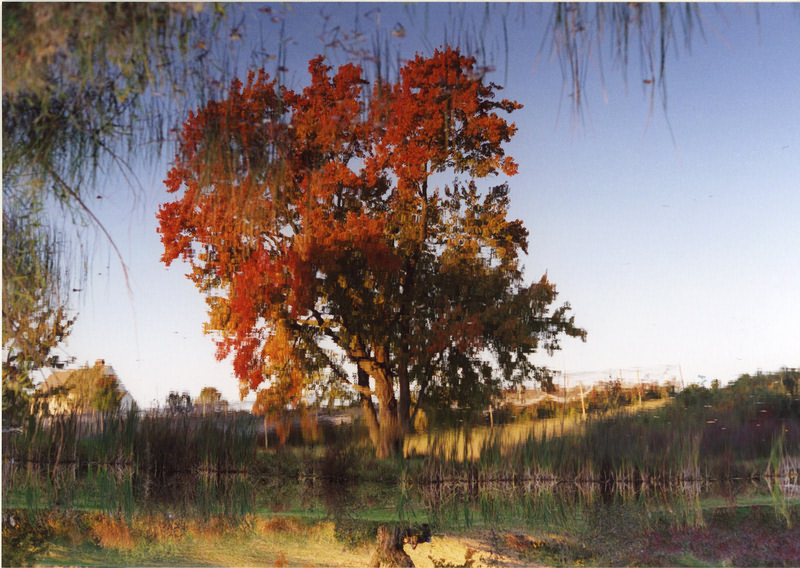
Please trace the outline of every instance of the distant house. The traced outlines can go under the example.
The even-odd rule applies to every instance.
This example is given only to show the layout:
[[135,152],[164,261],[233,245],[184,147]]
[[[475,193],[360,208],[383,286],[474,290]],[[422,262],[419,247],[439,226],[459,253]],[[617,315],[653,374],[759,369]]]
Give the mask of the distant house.
[[119,401],[119,410],[128,411],[135,403],[134,399],[126,389],[114,370],[110,365],[106,365],[104,359],[97,359],[93,367],[87,366],[79,369],[54,371],[48,378],[37,387],[38,398],[52,415],[75,412],[80,413],[87,413],[97,408],[97,402],[98,392],[104,384],[116,385],[116,395]]

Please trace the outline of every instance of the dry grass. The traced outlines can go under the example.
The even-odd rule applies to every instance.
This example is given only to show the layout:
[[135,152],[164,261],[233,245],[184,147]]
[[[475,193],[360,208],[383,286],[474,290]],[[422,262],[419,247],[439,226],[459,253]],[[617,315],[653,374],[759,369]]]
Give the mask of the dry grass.
[[100,547],[109,549],[124,550],[131,550],[136,546],[138,539],[135,538],[129,526],[124,520],[105,515],[98,515],[90,520],[90,529],[92,537]]
[[50,513],[43,517],[43,521],[47,530],[52,534],[53,538],[70,543],[71,545],[76,546],[83,540],[80,530],[72,515],[63,515]]
[[309,566],[332,567],[365,566],[372,551],[368,547],[348,548],[334,538],[334,524],[327,522],[308,525],[296,520],[277,517],[270,519],[251,519],[250,530],[230,531],[214,539],[194,539],[184,541],[180,547],[180,554],[194,563],[223,566]]
[[[771,504],[757,507],[716,507],[703,510],[706,523],[683,526],[658,524],[651,526],[627,526],[625,518],[608,519],[609,524],[627,527],[624,531],[606,530],[577,534],[553,533],[515,528],[510,530],[484,529],[462,529],[454,533],[433,535],[430,543],[421,543],[416,548],[406,545],[405,550],[418,568],[470,566],[474,568],[535,566],[592,563],[609,564],[670,565],[680,562],[688,549],[699,564],[709,562],[717,564],[729,558],[734,565],[796,565],[800,557],[798,508],[787,509],[789,525],[777,516]],[[376,545],[373,540],[356,547],[347,546],[335,538],[335,527],[333,522],[310,523],[298,519],[253,517],[232,525],[222,517],[199,521],[186,521],[184,533],[178,525],[150,517],[134,518],[129,526],[124,519],[99,513],[79,513],[66,516],[48,515],[45,524],[50,538],[58,539],[46,548],[11,563],[6,557],[12,535],[4,525],[4,563],[23,565],[89,565],[112,566],[145,565],[172,566],[249,566],[342,567],[367,565]],[[40,525],[19,525],[19,530],[30,532]],[[86,546],[87,539],[97,546]]]
[[192,522],[187,524],[186,531],[186,535],[197,542],[202,542],[211,545],[218,543],[231,529],[230,524],[223,516],[212,516],[204,522]]
[[[476,461],[480,456],[482,448],[499,442],[501,452],[508,452],[513,448],[532,439],[540,440],[544,437],[551,438],[580,431],[585,422],[579,415],[564,417],[558,417],[513,423],[493,427],[479,426],[471,429],[467,438],[462,427],[435,432],[408,435],[405,439],[404,452],[405,457],[434,455],[460,461]],[[631,414],[664,406],[669,399],[657,399],[625,407],[617,411]]]
[[277,533],[281,533],[289,535],[302,536],[308,535],[310,531],[308,525],[302,523],[295,519],[286,517],[274,517],[270,519],[259,518],[254,520],[254,526],[256,533],[265,536]]

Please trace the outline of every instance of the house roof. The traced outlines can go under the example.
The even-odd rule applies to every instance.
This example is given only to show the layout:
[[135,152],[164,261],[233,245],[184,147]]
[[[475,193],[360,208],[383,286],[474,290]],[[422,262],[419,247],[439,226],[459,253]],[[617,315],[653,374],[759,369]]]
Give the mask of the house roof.
[[[85,381],[91,377],[97,377],[101,375],[112,376],[116,378],[118,388],[121,396],[129,395],[130,396],[126,388],[112,366],[106,365],[104,360],[98,359],[93,367],[82,367],[77,369],[57,370],[52,372],[50,376],[37,386],[37,390],[43,393],[62,387],[70,383],[74,385],[76,381]],[[94,384],[83,385],[93,390]],[[92,371],[92,373],[86,373],[86,371]]]
[[72,374],[74,370],[61,370],[57,371],[53,371],[51,375],[40,384],[36,388],[42,392],[46,392],[62,386],[67,382],[67,380]]

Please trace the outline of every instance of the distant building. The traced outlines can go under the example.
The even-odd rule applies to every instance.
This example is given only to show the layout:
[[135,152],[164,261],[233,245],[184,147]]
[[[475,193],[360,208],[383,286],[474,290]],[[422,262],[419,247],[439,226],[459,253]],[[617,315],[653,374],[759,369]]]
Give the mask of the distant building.
[[51,415],[69,413],[87,413],[93,410],[93,402],[101,383],[100,378],[112,378],[116,383],[116,387],[119,398],[119,409],[126,412],[136,403],[110,365],[106,365],[104,359],[97,359],[93,367],[85,367],[77,369],[55,371],[43,382],[37,388],[37,397],[47,409]]

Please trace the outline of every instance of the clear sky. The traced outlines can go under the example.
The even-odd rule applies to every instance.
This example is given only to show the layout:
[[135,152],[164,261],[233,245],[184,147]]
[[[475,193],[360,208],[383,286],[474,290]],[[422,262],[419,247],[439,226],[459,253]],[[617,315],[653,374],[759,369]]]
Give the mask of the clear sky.
[[[794,5],[749,6],[702,6],[704,35],[696,34],[688,52],[680,34],[667,60],[668,107],[665,115],[658,94],[652,103],[635,57],[628,68],[627,85],[605,49],[601,82],[597,57],[590,64],[582,119],[572,113],[559,65],[547,45],[541,50],[550,5],[514,5],[507,9],[508,52],[497,13],[490,14],[484,37],[486,55],[496,68],[487,78],[506,87],[503,95],[525,105],[512,116],[520,130],[507,149],[520,165],[519,174],[510,179],[513,217],[521,218],[531,233],[525,274],[532,281],[546,272],[573,308],[577,323],[588,331],[588,341],[565,340],[555,357],[537,356],[539,362],[581,377],[584,371],[616,375],[619,369],[655,369],[663,365],[678,365],[686,381],[730,380],[742,373],[800,366],[800,16]],[[123,180],[114,181],[94,210],[112,234],[131,272],[129,295],[117,259],[103,246],[93,253],[89,283],[75,303],[79,318],[63,351],[82,363],[104,358],[115,370],[141,407],[163,401],[171,389],[197,395],[203,386],[216,386],[229,401],[238,400],[238,386],[229,361],[215,361],[213,340],[201,332],[207,314],[203,298],[184,275],[186,267],[178,263],[167,269],[160,261],[161,249],[154,213],[167,196],[162,182],[169,166],[166,158],[138,171],[142,189],[134,195]],[[357,20],[367,33],[378,20],[388,43],[404,57],[422,53],[484,26],[484,4],[386,4],[296,4],[266,13],[253,4],[244,8],[240,57],[256,41],[269,50],[278,43],[278,26],[285,25],[289,86],[303,87],[307,60],[323,50],[322,27],[351,29]],[[343,55],[331,52],[332,64],[345,62]]]

